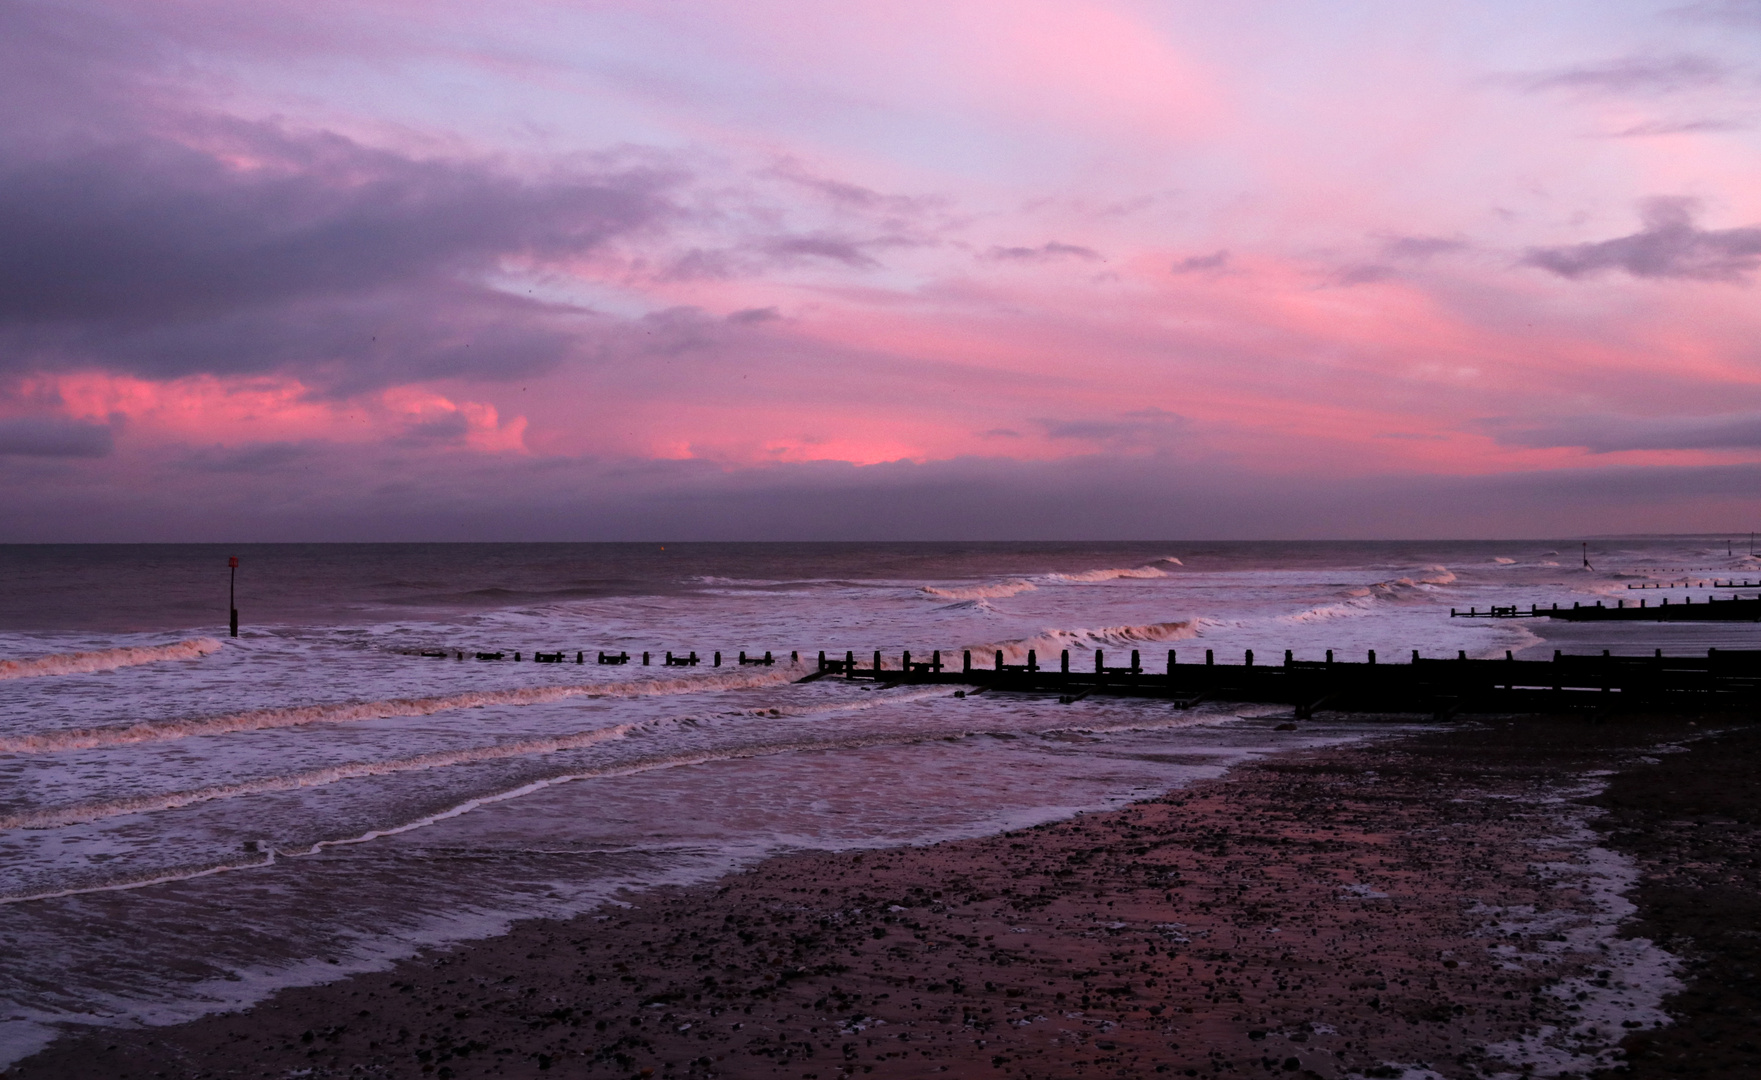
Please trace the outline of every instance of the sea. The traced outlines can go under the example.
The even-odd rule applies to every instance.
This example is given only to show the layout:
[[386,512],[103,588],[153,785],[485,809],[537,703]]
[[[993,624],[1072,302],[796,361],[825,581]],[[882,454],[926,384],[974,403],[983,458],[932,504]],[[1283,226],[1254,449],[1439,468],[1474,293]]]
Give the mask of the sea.
[[1558,541],[1226,543],[399,544],[0,546],[0,1066],[37,1050],[68,1027],[164,1024],[249,1005],[278,990],[383,967],[423,949],[496,935],[520,918],[567,917],[639,901],[644,888],[707,881],[778,853],[919,844],[989,834],[1112,807],[1200,780],[1267,754],[1390,735],[1424,719],[1323,714],[1288,731],[1289,707],[1210,702],[1182,711],[1166,701],[1032,697],[827,679],[802,683],[820,656],[974,658],[1091,665],[1097,649],[1115,666],[1136,649],[1154,673],[1173,649],[1181,662],[1322,657],[1487,656],[1761,647],[1755,624],[1592,624],[1453,618],[1450,611],[1623,599],[1731,595],[1715,582],[1761,578],[1747,537],[1641,537]]

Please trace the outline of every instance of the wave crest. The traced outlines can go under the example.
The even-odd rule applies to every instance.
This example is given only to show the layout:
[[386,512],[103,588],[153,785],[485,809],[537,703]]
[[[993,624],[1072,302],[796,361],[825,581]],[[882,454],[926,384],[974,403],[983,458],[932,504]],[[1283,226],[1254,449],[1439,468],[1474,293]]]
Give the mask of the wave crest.
[[260,709],[224,715],[0,737],[0,753],[25,753],[76,750],[323,723],[352,722],[394,717],[423,716],[460,709],[492,705],[528,706],[575,697],[636,697],[755,687],[790,681],[799,675],[798,669],[786,665],[780,669],[692,678],[643,680],[614,683],[584,684],[468,692],[431,697]]
[[1153,565],[1146,565],[1132,568],[1105,568],[1069,574],[1055,573],[1046,576],[1053,580],[1075,583],[1095,583],[1118,579],[1144,579],[1159,578],[1168,576],[1167,572]]
[[70,674],[90,673],[168,660],[196,659],[219,650],[222,646],[218,639],[203,637],[159,646],[141,646],[51,655],[30,660],[0,660],[0,680]]
[[1006,663],[1024,663],[1029,650],[1035,651],[1042,666],[1063,649],[1091,651],[1097,648],[1126,648],[1188,639],[1200,635],[1203,620],[1191,619],[1147,624],[1093,628],[1049,629],[1031,638],[992,643],[972,648],[976,664],[998,651],[1003,652]]
[[920,590],[925,594],[939,598],[959,601],[1006,597],[1037,589],[1036,584],[1020,579],[1016,579],[1005,582],[968,586],[943,587],[925,586]]

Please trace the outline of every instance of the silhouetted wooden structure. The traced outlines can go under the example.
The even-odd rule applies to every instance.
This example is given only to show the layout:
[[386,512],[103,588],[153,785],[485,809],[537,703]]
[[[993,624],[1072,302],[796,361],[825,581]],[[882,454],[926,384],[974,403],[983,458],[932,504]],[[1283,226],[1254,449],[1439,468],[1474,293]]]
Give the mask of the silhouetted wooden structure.
[[1700,712],[1761,707],[1761,651],[1709,651],[1705,657],[1650,657],[1554,655],[1553,661],[1486,660],[1421,658],[1415,649],[1408,664],[1378,664],[1373,650],[1362,663],[1335,660],[1330,650],[1325,661],[1298,661],[1287,650],[1282,664],[1254,664],[1251,650],[1240,664],[1217,664],[1210,649],[1203,663],[1179,663],[1173,650],[1162,673],[1147,672],[1135,650],[1128,665],[1108,667],[1101,650],[1095,651],[1093,671],[1070,670],[1067,650],[1057,671],[1041,668],[1031,651],[1023,664],[1006,664],[999,652],[988,666],[974,666],[968,651],[959,670],[943,668],[939,652],[927,663],[913,662],[907,652],[898,666],[885,666],[879,653],[865,666],[849,651],[843,659],[829,659],[821,652],[816,670],[800,682],[831,678],[873,681],[888,685],[933,684],[975,687],[982,691],[1055,694],[1068,703],[1094,695],[1169,699],[1176,707],[1189,708],[1205,700],[1289,704],[1300,719],[1323,707],[1338,711],[1420,713],[1445,719],[1459,712],[1524,713],[1585,709],[1606,712]]
[[1748,599],[1736,596],[1725,599],[1710,597],[1696,605],[1689,596],[1674,604],[1666,597],[1656,604],[1649,604],[1647,598],[1630,605],[1624,600],[1617,600],[1614,607],[1606,607],[1602,601],[1587,606],[1574,602],[1571,608],[1561,608],[1556,604],[1547,609],[1532,604],[1527,612],[1514,605],[1504,607],[1494,606],[1482,611],[1471,607],[1466,613],[1452,607],[1451,618],[1547,618],[1570,621],[1761,621],[1761,595]]

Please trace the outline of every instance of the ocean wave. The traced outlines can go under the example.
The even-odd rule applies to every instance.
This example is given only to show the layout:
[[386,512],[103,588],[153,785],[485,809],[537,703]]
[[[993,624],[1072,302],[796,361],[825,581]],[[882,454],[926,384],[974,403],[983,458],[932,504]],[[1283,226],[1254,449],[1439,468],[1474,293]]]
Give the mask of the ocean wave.
[[1152,565],[1130,568],[1106,568],[1067,574],[1055,573],[1046,575],[1048,580],[1070,583],[1097,583],[1119,579],[1148,579],[1166,577],[1168,573]]
[[1035,651],[1037,660],[1042,666],[1064,649],[1091,651],[1097,648],[1129,648],[1188,639],[1198,636],[1205,620],[1192,619],[1157,623],[1094,628],[1048,629],[1033,637],[986,644],[972,647],[975,663],[982,665],[993,662],[996,651],[1003,651],[1005,663],[1024,663],[1030,650]]
[[1036,590],[1037,585],[1019,578],[1005,582],[968,586],[939,587],[935,586],[923,586],[921,592],[938,598],[961,601],[1008,597],[1024,592]]
[[165,645],[126,647],[114,649],[51,655],[29,660],[0,660],[0,680],[71,674],[90,673],[162,661],[196,659],[219,650],[222,646],[218,639],[203,637]]
[[[655,731],[690,719],[665,717],[552,736],[542,736],[375,761],[358,761],[241,782],[40,809],[0,817],[0,830],[56,828],[119,816],[168,810],[215,800],[325,786],[346,780],[528,757],[587,748],[643,731]],[[920,732],[905,738],[890,736],[867,740],[796,739],[654,758],[595,770],[570,772],[565,778],[617,775],[665,765],[703,763],[789,749],[847,748],[926,739]],[[935,697],[951,697],[957,688],[947,687],[882,696],[797,711],[747,710],[740,715],[781,717],[785,715],[805,717],[842,712],[859,712],[884,705]],[[384,836],[401,828],[374,833]],[[515,791],[532,789],[530,782]]]
[[[0,896],[0,904],[131,888],[273,865],[278,858],[311,856],[331,847],[347,846],[416,830],[491,805],[576,780],[633,775],[667,768],[801,752],[848,750],[981,738],[1062,737],[1198,726],[1232,720],[1237,709],[1223,706],[1205,706],[1186,712],[1143,714],[1119,720],[1057,725],[1039,729],[997,730],[978,726],[928,735],[923,732],[773,739],[732,747],[660,755],[525,781],[511,788],[469,797],[454,806],[352,836],[317,841],[302,848],[279,848],[270,841],[238,861],[176,869],[159,869],[135,877],[41,892]],[[393,762],[358,763],[232,785],[51,809],[0,819],[0,828],[53,828],[110,817],[181,807],[209,800],[325,784],[356,777],[454,764],[447,757],[473,762],[547,751],[539,744],[551,744],[554,749],[582,748],[626,736],[640,728],[652,728],[669,721],[647,721],[568,736],[417,756]],[[813,714],[868,709],[887,702],[952,695],[953,687],[811,710]]]
[[0,817],[0,830],[53,828],[130,814],[167,810],[219,799],[323,786],[345,780],[489,761],[583,748],[623,736],[641,725],[632,723],[567,735],[528,739],[491,745],[432,752],[399,759],[346,763],[307,771],[247,781],[38,810]]
[[1314,622],[1342,618],[1358,618],[1373,614],[1381,603],[1400,603],[1427,600],[1431,594],[1431,587],[1447,585],[1457,580],[1456,575],[1441,566],[1424,567],[1427,576],[1398,578],[1343,590],[1340,602],[1325,604],[1280,617],[1278,621],[1294,623]]
[[238,732],[399,717],[424,716],[460,709],[494,705],[528,706],[576,697],[643,697],[764,686],[790,681],[799,675],[799,669],[787,667],[691,678],[640,680],[468,692],[430,697],[258,709],[222,715],[0,737],[0,753],[28,753],[79,750]]

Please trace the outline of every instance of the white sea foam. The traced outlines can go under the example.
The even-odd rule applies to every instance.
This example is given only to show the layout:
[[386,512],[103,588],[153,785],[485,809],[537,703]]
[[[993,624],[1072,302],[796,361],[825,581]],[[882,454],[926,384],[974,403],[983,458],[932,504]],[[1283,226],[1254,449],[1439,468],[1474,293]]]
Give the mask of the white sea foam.
[[1167,577],[1167,572],[1151,565],[1129,568],[1104,568],[1067,574],[1057,573],[1047,575],[1048,580],[1072,583],[1096,583],[1120,579],[1146,579]]
[[75,750],[326,723],[354,722],[396,717],[425,716],[460,709],[497,705],[528,706],[577,697],[637,697],[693,693],[765,686],[791,681],[800,674],[798,668],[786,666],[751,672],[737,672],[688,678],[640,680],[463,692],[440,696],[260,709],[223,715],[67,730],[0,737],[0,753],[35,753]]
[[164,661],[196,659],[219,650],[223,645],[217,640],[207,636],[164,645],[127,647],[112,649],[51,655],[27,660],[0,660],[0,680],[99,672]]
[[1190,619],[1155,623],[1092,628],[1048,629],[1032,637],[973,646],[971,650],[978,658],[992,657],[997,650],[1003,652],[1006,663],[1022,663],[1032,649],[1040,662],[1064,649],[1087,650],[1141,646],[1188,639],[1199,636],[1204,619]]
[[924,586],[921,591],[928,595],[944,599],[959,600],[975,600],[1007,597],[1037,589],[1036,584],[1020,579],[1015,579],[1004,582],[966,586],[952,586],[948,587]]
[[[511,800],[571,781],[634,775],[661,769],[811,751],[856,750],[924,742],[922,731],[815,736],[811,727],[808,734],[759,740],[712,749],[668,753],[565,772],[470,798],[454,806],[355,835],[317,841],[300,848],[285,848],[266,842],[242,858],[45,891],[0,896],[1,904],[137,888],[274,865],[277,858],[310,856],[329,848],[365,843],[437,824],[481,807]],[[43,811],[0,819],[0,829],[60,827],[130,814],[169,810],[206,801],[325,785],[348,779],[586,748],[681,721],[674,719],[620,725],[556,737],[419,755],[385,762],[359,762],[248,782]],[[1207,706],[1187,711],[1142,713],[1114,720],[1007,730],[979,726],[947,728],[934,736],[941,742],[989,737],[1016,739],[1025,736],[1052,738],[1192,728],[1231,721],[1239,711],[1228,706]],[[879,706],[952,696],[954,687],[891,694],[815,708],[780,711],[782,716],[806,717],[865,711]],[[779,715],[754,709],[749,715]]]

